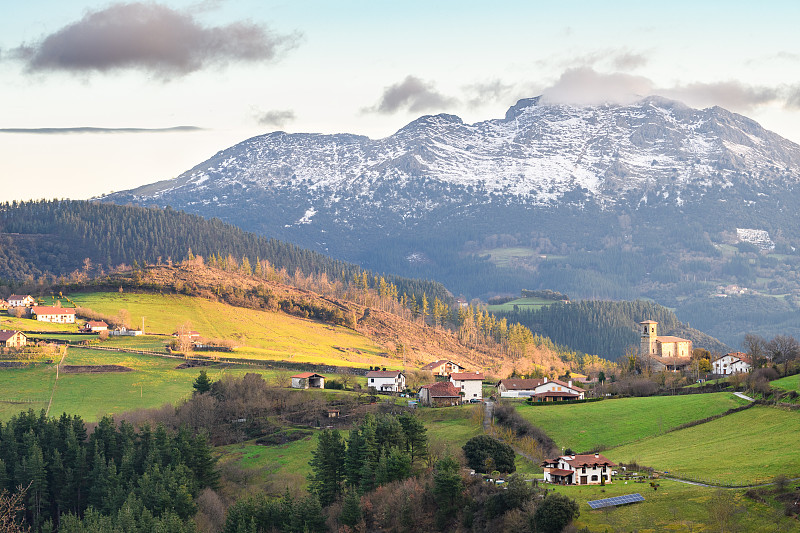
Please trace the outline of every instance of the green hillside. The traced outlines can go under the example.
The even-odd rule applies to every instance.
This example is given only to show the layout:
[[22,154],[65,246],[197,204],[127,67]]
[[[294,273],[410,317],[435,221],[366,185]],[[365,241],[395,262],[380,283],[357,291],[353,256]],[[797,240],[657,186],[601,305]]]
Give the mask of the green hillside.
[[586,452],[599,448],[605,449],[657,435],[686,423],[716,415],[747,403],[731,393],[722,393],[613,399],[574,405],[544,406],[521,405],[517,408],[519,413],[533,424],[542,428],[560,446],[573,449],[577,453]]
[[114,293],[84,293],[70,296],[79,305],[107,315],[117,315],[121,309],[127,310],[136,326],[144,319],[146,332],[170,335],[182,324],[188,324],[205,338],[232,340],[238,345],[231,356],[259,360],[279,360],[320,364],[346,364],[350,366],[392,365],[397,362],[378,355],[386,351],[365,337],[346,328],[280,313],[236,307],[203,299],[177,295]]
[[785,474],[789,477],[800,477],[800,454],[796,453],[797,437],[800,433],[800,412],[758,406],[704,424],[612,449],[604,453],[614,461],[628,462],[632,460],[684,478],[715,483],[743,485],[760,483],[769,481],[779,474]]

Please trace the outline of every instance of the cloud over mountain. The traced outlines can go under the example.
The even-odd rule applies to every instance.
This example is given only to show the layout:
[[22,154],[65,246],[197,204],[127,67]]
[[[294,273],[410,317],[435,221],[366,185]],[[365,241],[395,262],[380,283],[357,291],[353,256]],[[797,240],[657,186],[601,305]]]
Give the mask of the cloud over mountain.
[[435,85],[409,74],[404,80],[385,88],[382,96],[378,103],[364,111],[390,114],[402,110],[406,110],[411,112],[442,111],[447,107],[456,103],[456,99],[447,96],[436,90]]

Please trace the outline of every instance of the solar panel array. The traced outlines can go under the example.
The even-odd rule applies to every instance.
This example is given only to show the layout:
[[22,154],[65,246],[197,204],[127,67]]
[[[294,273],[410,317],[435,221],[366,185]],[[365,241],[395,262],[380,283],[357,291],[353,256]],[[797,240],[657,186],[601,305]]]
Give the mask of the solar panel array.
[[590,501],[587,502],[592,509],[598,509],[606,507],[628,504],[644,501],[644,498],[638,493],[603,499]]

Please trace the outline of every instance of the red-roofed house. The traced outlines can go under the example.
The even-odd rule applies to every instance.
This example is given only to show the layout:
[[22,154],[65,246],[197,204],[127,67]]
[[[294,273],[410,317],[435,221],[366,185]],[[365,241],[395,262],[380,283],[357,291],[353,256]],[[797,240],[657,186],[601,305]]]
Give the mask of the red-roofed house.
[[427,364],[420,369],[431,371],[434,375],[447,376],[454,372],[461,372],[465,370],[465,368],[455,362],[448,360],[439,360]]
[[405,375],[399,371],[387,371],[369,371],[366,375],[368,387],[373,387],[380,392],[401,392],[406,388],[405,381]]
[[45,306],[33,306],[31,310],[32,315],[36,320],[41,321],[55,323],[75,323],[75,309],[71,308],[65,308]]
[[714,374],[725,375],[748,372],[752,369],[752,362],[750,356],[741,352],[735,352],[733,353],[729,353],[713,361],[712,364]]
[[8,299],[8,306],[12,308],[15,307],[29,307],[35,305],[35,300],[29,295],[11,295]]
[[461,404],[461,392],[450,382],[438,382],[433,384],[422,386],[418,394],[421,404],[432,406],[453,406]]
[[292,388],[308,389],[309,388],[317,388],[324,389],[324,376],[310,372],[304,372],[291,377],[292,383]]
[[547,459],[541,463],[544,473],[544,481],[550,483],[584,485],[600,485],[604,479],[606,484],[611,482],[612,468],[617,465],[598,453],[581,455],[562,456],[552,459]]
[[0,330],[0,347],[16,348],[25,346],[27,342],[27,336],[23,333],[19,331],[14,331]]
[[553,401],[576,400],[584,399],[584,390],[574,386],[571,380],[566,383],[558,380],[550,380],[544,378],[543,383],[535,388],[532,397],[533,401]]
[[510,378],[499,381],[496,387],[500,397],[505,398],[530,397],[534,394],[537,387],[546,381],[546,378],[531,378],[527,379],[515,378]]
[[81,331],[84,332],[97,332],[104,331],[108,330],[108,324],[103,321],[88,321],[84,327]]
[[482,383],[485,376],[481,373],[452,373],[450,376],[450,382],[459,390],[463,393],[463,397],[466,402],[473,399],[482,400]]

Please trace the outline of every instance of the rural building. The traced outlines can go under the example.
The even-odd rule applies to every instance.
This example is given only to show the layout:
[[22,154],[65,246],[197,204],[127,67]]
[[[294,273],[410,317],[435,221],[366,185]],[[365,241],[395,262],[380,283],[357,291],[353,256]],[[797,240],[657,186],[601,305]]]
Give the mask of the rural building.
[[104,321],[88,321],[82,330],[84,332],[97,332],[104,331],[108,330],[108,324]]
[[143,330],[138,330],[128,329],[124,327],[119,327],[114,329],[110,331],[110,335],[115,336],[138,336],[143,335]]
[[422,386],[418,394],[420,401],[423,405],[427,405],[435,407],[440,406],[453,406],[461,404],[461,391],[450,382],[438,382],[433,384]]
[[554,401],[577,400],[584,399],[584,390],[574,386],[571,380],[566,383],[558,380],[548,380],[548,378],[543,378],[543,383],[535,387],[531,396],[534,401]]
[[612,468],[617,465],[598,453],[581,455],[562,456],[552,459],[547,459],[541,463],[544,473],[544,481],[549,483],[583,485],[600,485],[604,479],[606,484],[611,482]]
[[32,306],[31,311],[32,317],[39,321],[55,323],[75,323],[75,309],[71,308],[65,308],[45,306]]
[[529,397],[533,395],[537,387],[545,382],[546,378],[534,378],[528,379],[514,378],[510,378],[499,381],[496,387],[500,397],[503,398]]
[[484,377],[484,375],[480,373],[464,373],[456,372],[451,374],[450,375],[450,382],[454,385],[456,389],[462,392],[464,401],[468,401],[473,399],[482,400],[482,384]]
[[641,327],[641,342],[640,353],[665,358],[671,357],[684,358],[690,358],[692,354],[692,341],[678,337],[672,336],[657,336],[657,327],[658,323],[654,321],[649,320],[640,322]]
[[0,309],[6,310],[9,306],[8,301],[1,299],[0,300]]
[[655,371],[667,370],[676,371],[684,369],[689,365],[693,348],[691,340],[673,336],[657,336],[657,322],[648,320],[640,322],[641,328],[640,354],[647,357],[647,361]]
[[30,307],[35,304],[35,300],[29,295],[11,295],[8,299],[8,308],[19,307]]
[[367,382],[367,387],[373,387],[380,392],[400,392],[406,388],[405,381],[406,381],[405,376],[401,371],[387,371],[371,371],[366,374]]
[[735,352],[733,353],[729,353],[717,359],[712,362],[713,374],[726,375],[748,372],[752,369],[752,362],[750,356],[741,352]]
[[27,341],[27,336],[23,333],[19,331],[14,331],[0,330],[0,347],[14,348],[18,348],[26,345]]
[[427,364],[421,368],[421,370],[430,371],[435,375],[442,376],[448,376],[454,372],[462,372],[466,369],[460,365],[449,360],[439,360]]
[[318,388],[323,389],[325,380],[324,376],[310,372],[305,372],[292,376],[291,377],[291,384],[292,388],[306,389],[311,388]]
[[182,333],[180,332],[175,332],[171,335],[176,338],[179,337],[184,336],[193,339],[197,339],[201,337],[200,333],[196,331],[187,331]]

